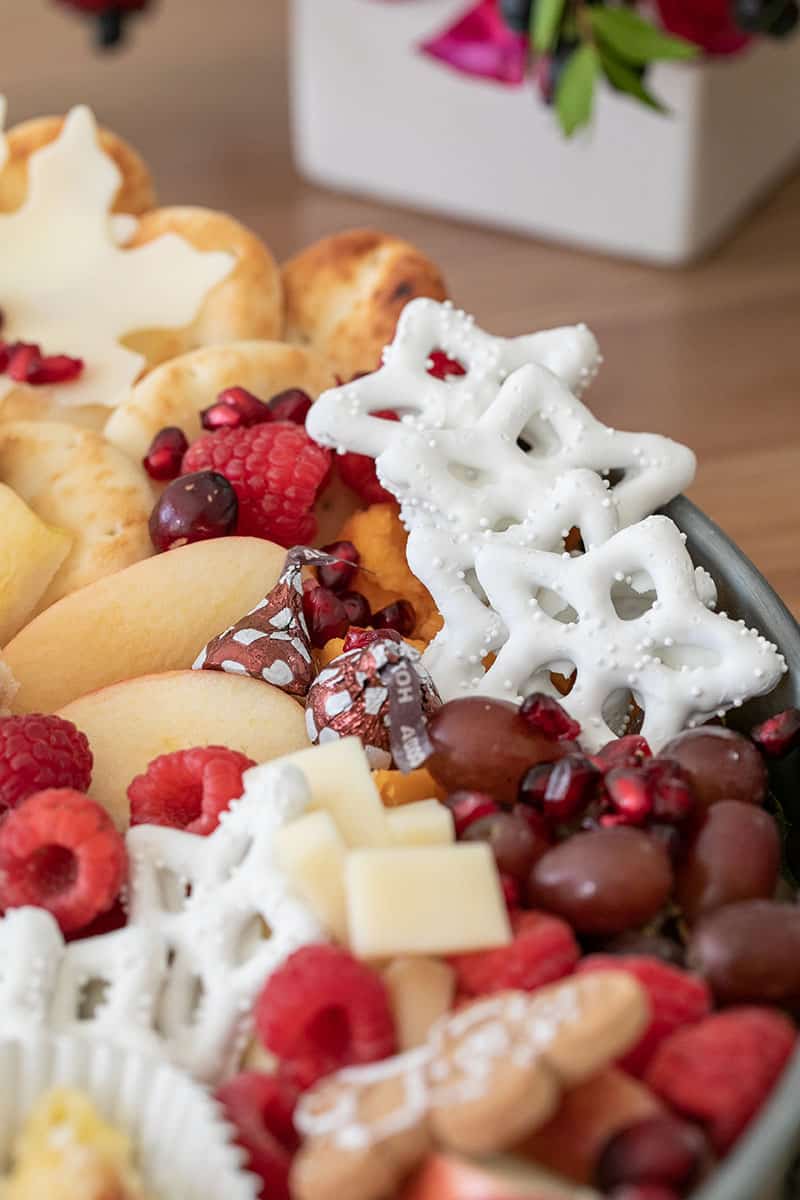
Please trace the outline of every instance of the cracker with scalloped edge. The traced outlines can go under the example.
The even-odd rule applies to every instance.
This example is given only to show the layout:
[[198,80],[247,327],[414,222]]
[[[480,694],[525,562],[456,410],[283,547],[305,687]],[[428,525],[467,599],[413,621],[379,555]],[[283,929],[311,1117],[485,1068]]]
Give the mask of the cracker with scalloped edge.
[[38,605],[37,612],[84,585],[153,554],[147,524],[154,501],[154,492],[143,469],[99,434],[57,422],[15,422],[0,426],[0,479],[14,490],[42,520],[71,534],[73,545]]

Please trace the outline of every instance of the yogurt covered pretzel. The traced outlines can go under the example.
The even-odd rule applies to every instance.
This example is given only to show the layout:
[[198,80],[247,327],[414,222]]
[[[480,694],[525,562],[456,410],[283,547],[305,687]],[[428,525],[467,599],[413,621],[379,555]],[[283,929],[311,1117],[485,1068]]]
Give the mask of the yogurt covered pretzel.
[[[472,317],[445,302],[419,298],[406,305],[399,320],[393,342],[384,349],[383,364],[376,372],[324,393],[309,412],[307,430],[320,444],[377,457],[401,434],[403,426],[376,419],[372,413],[390,408],[405,416],[407,425],[428,429],[461,428],[474,424],[495,398],[500,385],[512,371],[528,363],[540,363],[560,376],[567,386],[579,391],[590,383],[600,362],[596,339],[584,325],[551,330],[509,339],[494,337],[476,326]],[[438,348],[467,368],[465,375],[442,381],[428,374],[429,355]]]

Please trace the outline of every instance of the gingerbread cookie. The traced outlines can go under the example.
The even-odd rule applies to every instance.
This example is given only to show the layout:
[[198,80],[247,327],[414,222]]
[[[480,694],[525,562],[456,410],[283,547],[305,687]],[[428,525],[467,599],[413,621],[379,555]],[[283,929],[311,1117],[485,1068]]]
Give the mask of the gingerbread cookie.
[[375,230],[361,229],[342,232],[316,242],[285,263],[282,271],[286,303],[286,340],[311,347],[329,359],[343,382],[360,372],[369,372],[378,368],[383,348],[392,340],[399,315],[409,301],[422,295],[443,301],[448,291],[437,266],[412,244]]
[[44,522],[70,534],[73,544],[38,604],[37,612],[81,587],[153,554],[147,523],[154,499],[146,473],[97,433],[61,423],[21,421],[0,425],[0,479],[15,491]]
[[491,1154],[508,1148],[544,1125],[558,1110],[563,1089],[594,1075],[636,1042],[651,1017],[645,990],[629,973],[610,970],[569,978],[535,993],[504,992],[476,1002],[438,1021],[423,1047],[377,1064],[340,1071],[304,1095],[295,1114],[296,1127],[305,1140],[292,1172],[293,1193],[300,1200],[336,1200],[345,1193],[349,1200],[380,1200],[391,1195],[401,1180],[419,1162],[430,1144],[473,1154]]

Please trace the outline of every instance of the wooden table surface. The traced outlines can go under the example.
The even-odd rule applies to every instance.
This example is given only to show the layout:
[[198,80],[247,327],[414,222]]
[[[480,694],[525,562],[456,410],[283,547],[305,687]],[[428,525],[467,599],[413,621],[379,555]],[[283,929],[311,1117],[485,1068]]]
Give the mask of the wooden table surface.
[[334,229],[367,224],[383,227],[415,241],[442,265],[455,300],[496,333],[514,333],[584,319],[597,333],[607,362],[588,399],[602,419],[617,427],[659,431],[691,444],[701,464],[690,496],[724,527],[761,568],[797,616],[800,609],[800,174],[787,182],[716,256],[690,269],[670,271],[623,263],[330,193],[304,183],[293,170],[290,153],[286,69],[286,0],[161,0],[157,14],[140,22],[127,52],[100,58],[90,51],[86,29],[72,15],[54,10],[52,0],[0,0],[0,90],[8,93],[11,122],[86,100],[104,121],[136,143],[151,163],[164,202],[192,202],[226,209],[264,235],[279,259]]

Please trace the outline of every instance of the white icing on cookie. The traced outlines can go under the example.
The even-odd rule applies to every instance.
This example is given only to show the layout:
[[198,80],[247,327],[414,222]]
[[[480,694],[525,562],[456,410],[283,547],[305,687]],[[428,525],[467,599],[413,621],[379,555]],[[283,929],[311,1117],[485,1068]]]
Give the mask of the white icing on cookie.
[[126,838],[131,867],[128,926],[118,931],[66,945],[54,919],[42,909],[12,909],[0,922],[0,1007],[5,1032],[19,1034],[41,1027],[118,1043],[140,1051],[167,1056],[203,1081],[213,1083],[236,1067],[252,1026],[251,1010],[265,979],[292,953],[304,944],[326,940],[324,933],[306,905],[293,894],[272,853],[274,832],[304,812],[310,796],[300,770],[286,764],[255,767],[245,774],[245,794],[223,817],[213,834],[203,837],[164,827],[142,825],[129,829]]
[[[534,690],[553,691],[548,675],[554,664],[574,664],[578,674],[573,688],[560,702],[582,726],[582,744],[595,750],[616,735],[608,723],[610,708],[630,692],[645,713],[642,732],[655,751],[675,734],[770,690],[786,670],[786,663],[775,647],[753,630],[707,608],[697,590],[696,575],[679,530],[667,517],[655,516],[621,531],[603,545],[575,558],[488,544],[476,557],[476,577],[510,634],[491,667],[473,688],[476,693],[516,700]],[[641,572],[647,572],[657,596],[648,610],[631,620],[618,615],[613,592]]]
[[[389,408],[403,416],[405,425],[429,429],[462,428],[473,425],[494,399],[501,384],[512,371],[528,363],[540,363],[559,375],[572,390],[580,390],[592,380],[600,361],[596,340],[585,326],[566,327],[509,339],[494,337],[476,326],[473,318],[448,303],[419,298],[408,303],[400,317],[393,342],[384,350],[383,365],[376,372],[324,393],[312,407],[306,422],[309,433],[321,444],[376,457],[396,439],[404,426],[374,418],[371,413]],[[429,355],[437,348],[466,367],[468,373],[441,381],[428,374]]]
[[[230,274],[235,262],[230,254],[199,252],[176,234],[167,234],[141,247],[125,251],[118,242],[120,232],[130,236],[130,224],[123,226],[111,216],[111,206],[121,180],[119,169],[98,145],[95,119],[86,107],[72,109],[58,138],[31,155],[27,199],[18,210],[0,215],[0,305],[4,314],[3,339],[40,343],[44,354],[65,353],[85,360],[81,378],[54,388],[60,402],[68,405],[117,404],[146,365],[143,356],[123,346],[122,339],[137,331],[156,328],[182,328],[192,322],[210,290]],[[0,396],[22,385],[0,376]]]

